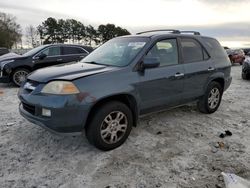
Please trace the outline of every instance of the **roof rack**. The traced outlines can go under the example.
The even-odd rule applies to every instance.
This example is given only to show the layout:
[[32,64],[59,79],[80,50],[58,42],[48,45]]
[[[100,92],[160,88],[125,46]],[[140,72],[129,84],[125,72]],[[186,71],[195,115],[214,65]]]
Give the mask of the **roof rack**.
[[140,32],[135,34],[138,35],[146,33],[156,32],[165,31],[170,32],[174,34],[178,34],[182,33],[178,30],[170,29],[162,29],[158,30],[152,30]]
[[192,34],[193,33],[195,35],[200,35],[200,32],[194,31],[180,31],[180,33],[191,33]]
[[183,31],[172,29],[160,29],[158,30],[153,30],[145,31],[137,33],[135,34],[138,35],[146,33],[157,32],[159,32],[164,31],[173,33],[174,34],[189,33],[196,35],[200,35],[200,32],[194,31]]

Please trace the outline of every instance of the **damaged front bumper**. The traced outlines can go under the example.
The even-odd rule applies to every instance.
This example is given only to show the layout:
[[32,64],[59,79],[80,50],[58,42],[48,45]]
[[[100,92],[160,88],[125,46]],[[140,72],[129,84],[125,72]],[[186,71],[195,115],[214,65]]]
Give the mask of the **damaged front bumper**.
[[[19,110],[21,115],[29,121],[46,129],[54,133],[65,134],[73,135],[82,133],[87,117],[90,108],[87,104],[83,104],[80,100],[79,102],[77,95],[66,95],[62,96],[54,95],[47,95],[36,93],[37,92],[31,93],[27,92],[23,87],[19,91],[18,96],[21,102],[19,106]],[[46,116],[42,113],[43,109],[49,110],[51,112],[50,116]]]

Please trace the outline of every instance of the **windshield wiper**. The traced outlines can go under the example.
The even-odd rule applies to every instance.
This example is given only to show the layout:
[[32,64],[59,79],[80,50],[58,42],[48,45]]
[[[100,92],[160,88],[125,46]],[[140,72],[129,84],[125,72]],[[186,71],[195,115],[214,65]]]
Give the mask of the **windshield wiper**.
[[87,61],[85,62],[81,62],[83,63],[92,64],[103,65],[101,64],[100,64],[94,61]]
[[93,64],[107,66],[111,66],[109,65],[98,63],[94,61],[85,61],[87,62],[83,62],[81,63]]

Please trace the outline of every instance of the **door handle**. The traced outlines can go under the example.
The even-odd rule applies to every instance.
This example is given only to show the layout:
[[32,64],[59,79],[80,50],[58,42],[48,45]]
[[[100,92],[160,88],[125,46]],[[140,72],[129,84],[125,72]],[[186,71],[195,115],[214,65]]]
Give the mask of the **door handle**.
[[57,61],[62,61],[62,59],[57,59]]
[[184,73],[179,73],[179,72],[175,74],[176,79],[177,78],[185,76],[184,75]]
[[212,67],[210,67],[209,66],[208,71],[214,71],[216,69]]

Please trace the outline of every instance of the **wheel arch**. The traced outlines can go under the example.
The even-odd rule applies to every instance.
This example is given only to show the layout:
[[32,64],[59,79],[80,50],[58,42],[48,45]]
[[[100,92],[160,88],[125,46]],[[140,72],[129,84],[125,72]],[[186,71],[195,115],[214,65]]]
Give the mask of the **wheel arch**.
[[210,78],[207,83],[204,89],[204,93],[205,92],[209,84],[214,81],[214,82],[218,82],[221,86],[223,88],[223,92],[225,88],[225,81],[224,74],[223,73],[219,73],[219,74],[214,75],[211,77]]
[[138,117],[139,115],[137,103],[136,99],[133,95],[125,93],[121,93],[123,94],[117,94],[110,96],[105,97],[100,99],[101,100],[96,101],[95,103],[91,108],[88,114],[87,118],[85,122],[85,127],[87,127],[92,119],[94,115],[96,110],[101,106],[106,103],[112,101],[118,101],[123,103],[128,106],[131,111],[132,111],[133,119],[133,126],[136,126],[137,124]]
[[223,89],[224,91],[225,82],[224,78],[220,77],[218,78],[216,78],[210,81],[214,81],[219,83]]
[[16,70],[21,69],[26,69],[30,71],[31,73],[32,69],[31,67],[26,65],[21,65],[23,66],[20,66],[12,68],[12,75]]

